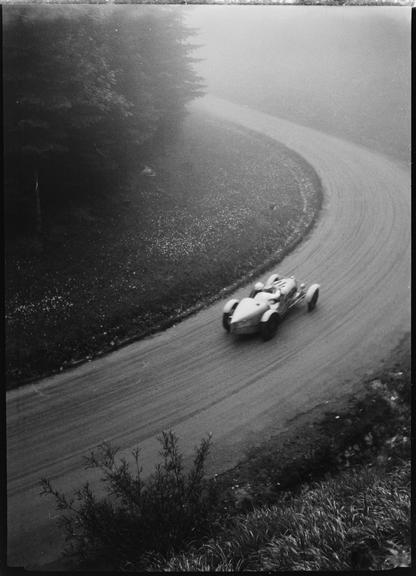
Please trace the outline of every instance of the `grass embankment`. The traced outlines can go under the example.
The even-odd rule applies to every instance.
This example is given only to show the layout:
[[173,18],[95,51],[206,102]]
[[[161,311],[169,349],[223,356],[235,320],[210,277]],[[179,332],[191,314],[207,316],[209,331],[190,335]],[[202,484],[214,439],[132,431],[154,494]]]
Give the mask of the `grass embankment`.
[[166,562],[157,562],[156,567],[166,571],[274,571],[313,570],[320,571],[391,568],[410,564],[410,464],[385,473],[376,468],[348,471],[335,478],[306,487],[295,496],[289,495],[282,496],[276,504],[258,508],[247,515],[234,518],[229,528],[196,551],[177,556]]
[[89,459],[89,463],[101,469],[107,488],[105,499],[97,499],[86,485],[73,500],[55,491],[49,482],[43,481],[44,492],[55,496],[58,509],[65,513],[64,525],[71,546],[69,558],[77,568],[150,571],[333,570],[384,569],[410,565],[410,426],[411,392],[409,339],[405,338],[398,350],[396,360],[366,383],[359,399],[352,396],[348,405],[288,431],[283,441],[279,436],[255,448],[238,467],[218,477],[204,478],[204,464],[209,446],[208,438],[202,441],[190,470],[185,471],[174,434],[164,433],[162,441],[162,461],[151,477],[144,481],[140,477],[139,455],[135,454],[132,470],[126,461],[117,459],[111,447],[105,446],[101,452]]
[[155,176],[140,175],[138,166],[132,166],[116,189],[104,190],[94,205],[85,206],[54,220],[42,254],[34,252],[31,239],[22,239],[6,245],[6,338],[7,386],[11,387],[23,381],[61,370],[166,326],[217,296],[222,289],[246,278],[266,262],[277,261],[300,240],[312,225],[321,203],[320,182],[312,168],[297,155],[275,142],[232,126],[216,123],[194,115],[185,122],[184,129],[175,142],[149,161]]

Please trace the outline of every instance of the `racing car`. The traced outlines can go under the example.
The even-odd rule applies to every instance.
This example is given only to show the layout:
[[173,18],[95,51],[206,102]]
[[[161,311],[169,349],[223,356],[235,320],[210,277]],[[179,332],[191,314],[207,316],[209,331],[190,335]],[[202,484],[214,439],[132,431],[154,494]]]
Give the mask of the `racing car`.
[[315,307],[319,296],[320,285],[315,283],[306,288],[306,284],[301,283],[300,286],[294,276],[280,278],[279,274],[272,274],[265,283],[257,282],[249,296],[240,300],[234,299],[229,300],[224,307],[222,323],[225,330],[236,335],[259,332],[265,342],[274,336],[281,320],[291,308],[302,302],[306,302],[308,311],[312,311]]

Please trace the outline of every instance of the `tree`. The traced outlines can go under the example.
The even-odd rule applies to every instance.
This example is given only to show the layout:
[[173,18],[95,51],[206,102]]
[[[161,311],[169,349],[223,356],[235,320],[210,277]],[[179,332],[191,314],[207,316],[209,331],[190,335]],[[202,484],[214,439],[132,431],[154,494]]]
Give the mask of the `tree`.
[[74,142],[86,137],[103,118],[116,110],[123,117],[129,114],[129,102],[116,90],[114,74],[103,56],[103,46],[94,42],[98,26],[93,13],[74,13],[70,18],[63,12],[50,11],[47,7],[16,7],[8,7],[4,31],[4,59],[5,143],[6,165],[10,176],[19,178],[20,194],[25,187],[35,192],[37,222],[39,222],[39,207],[48,202],[47,192],[56,185],[62,175],[62,167],[74,160]]
[[162,7],[122,6],[108,10],[90,6],[16,6],[5,6],[4,46],[5,159],[8,181],[14,181],[15,201],[31,202],[34,214],[39,214],[38,206],[66,210],[66,201],[73,191],[73,185],[83,186],[85,193],[88,188],[84,183],[93,180],[103,171],[118,170],[125,160],[137,157],[159,137],[165,126],[175,124],[182,115],[186,102],[200,93],[200,82],[192,69],[191,48],[185,41],[189,34],[176,11]]

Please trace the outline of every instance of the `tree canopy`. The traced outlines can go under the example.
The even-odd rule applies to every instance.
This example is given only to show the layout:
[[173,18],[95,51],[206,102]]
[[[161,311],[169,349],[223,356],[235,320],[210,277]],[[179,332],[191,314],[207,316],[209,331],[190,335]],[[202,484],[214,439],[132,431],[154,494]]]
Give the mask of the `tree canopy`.
[[40,174],[41,186],[51,189],[64,174],[73,179],[80,173],[98,173],[103,170],[117,169],[126,157],[138,157],[167,126],[174,125],[183,113],[185,104],[201,92],[201,84],[192,67],[191,46],[187,41],[190,32],[183,23],[180,11],[171,7],[157,6],[100,6],[15,5],[5,7],[3,36],[4,70],[4,99],[5,121],[4,132],[6,175],[18,184],[13,193],[18,195],[34,181],[34,174]]

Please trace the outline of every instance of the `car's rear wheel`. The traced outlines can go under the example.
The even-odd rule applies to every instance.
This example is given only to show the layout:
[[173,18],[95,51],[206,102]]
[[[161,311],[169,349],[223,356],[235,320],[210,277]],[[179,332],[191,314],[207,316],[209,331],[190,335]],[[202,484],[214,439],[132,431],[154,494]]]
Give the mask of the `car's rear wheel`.
[[230,331],[230,325],[231,315],[233,314],[227,313],[223,313],[222,324],[225,330],[228,332]]
[[313,310],[315,308],[319,295],[319,289],[316,289],[311,299],[308,303],[308,310],[309,312]]
[[263,340],[264,341],[270,340],[276,334],[279,322],[279,318],[277,314],[272,314],[266,322],[262,322],[260,326],[260,333]]
[[236,301],[229,312],[225,312],[223,313],[222,322],[223,328],[228,332],[230,332],[230,326],[231,318],[234,312],[234,311],[238,304],[238,302]]

